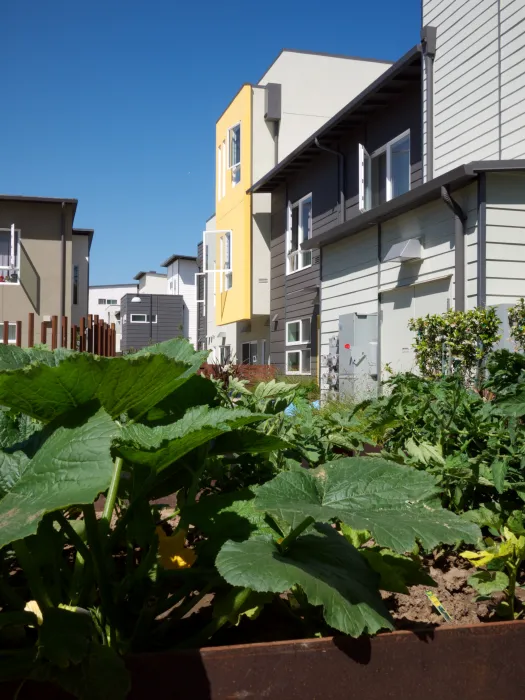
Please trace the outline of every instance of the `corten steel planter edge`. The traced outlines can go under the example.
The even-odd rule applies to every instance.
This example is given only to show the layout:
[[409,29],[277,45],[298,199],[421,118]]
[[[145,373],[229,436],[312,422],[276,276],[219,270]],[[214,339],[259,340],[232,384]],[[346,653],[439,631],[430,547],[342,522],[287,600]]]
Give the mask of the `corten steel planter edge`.
[[[132,677],[132,689],[128,700],[147,700],[159,693],[164,700],[353,700],[519,700],[525,697],[525,665],[522,660],[525,649],[525,620],[444,627],[413,632],[403,631],[381,634],[373,638],[354,639],[346,637],[284,641],[220,647],[210,647],[194,650],[130,655],[126,661]],[[26,684],[18,700],[57,700],[69,697],[38,685]],[[6,693],[0,685],[0,698],[13,697]]]

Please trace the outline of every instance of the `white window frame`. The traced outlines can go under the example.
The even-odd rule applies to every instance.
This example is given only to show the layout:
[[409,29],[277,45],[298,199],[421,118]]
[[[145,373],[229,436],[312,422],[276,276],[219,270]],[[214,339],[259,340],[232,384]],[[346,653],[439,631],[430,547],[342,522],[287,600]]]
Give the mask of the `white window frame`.
[[[386,202],[391,201],[393,197],[392,191],[391,158],[392,147],[398,142],[409,136],[409,153],[411,146],[411,131],[408,129],[403,132],[374,151],[370,155],[367,151],[363,144],[359,144],[359,208],[362,213],[373,208],[372,199],[371,167],[373,158],[386,152]],[[408,191],[411,191],[411,183],[410,160],[409,158],[408,186]],[[366,203],[367,184],[370,195],[370,202]],[[369,162],[368,173],[366,173],[365,161]],[[365,182],[368,178],[369,182]]]
[[[16,344],[16,326],[17,326],[16,322],[9,322],[9,327],[10,329],[14,327],[15,331],[14,334],[14,338],[10,339],[8,339],[8,344]],[[3,322],[0,322],[0,343],[3,344],[3,330],[4,326]]]
[[[9,228],[0,228],[0,232],[6,232],[11,234],[11,245],[10,247],[11,251],[9,265],[7,266],[0,266],[0,275],[5,277],[4,272],[5,270],[8,275],[11,270],[17,274],[17,282],[6,281],[0,282],[0,284],[11,285],[20,285],[20,252],[21,230],[16,228],[13,223]],[[18,234],[17,240],[16,251],[15,250],[15,246],[16,234]]]
[[106,306],[107,302],[107,299],[103,298],[99,298],[98,301],[98,305],[101,305]]
[[112,299],[108,299],[107,301],[107,305],[111,306],[115,306],[119,304],[118,300]]
[[[308,268],[312,266],[312,251],[301,251],[301,244],[306,240],[310,240],[313,235],[313,200],[311,192],[295,202],[288,201],[287,216],[286,249],[286,274],[290,275]],[[311,212],[312,228],[308,237],[300,239],[300,235],[303,233],[302,210],[301,204],[310,199],[312,205]],[[292,232],[292,212],[296,207],[299,211],[298,222],[298,247],[297,251],[291,251]],[[302,264],[304,252],[310,252],[310,263],[305,265]],[[298,258],[298,265],[297,269],[291,269],[293,265],[291,261],[292,257]]]
[[[231,171],[231,182],[233,188],[240,183],[241,177],[241,160],[242,156],[241,149],[241,123],[240,121],[228,128],[227,143],[227,153],[228,170]],[[239,161],[236,163],[232,163],[232,134],[238,127],[239,149]]]
[[[311,318],[307,317],[296,319],[286,322],[286,326],[285,333],[286,343],[285,343],[287,347],[292,346],[303,345],[311,343],[311,335],[312,329]],[[299,323],[300,335],[300,340],[292,342],[288,341],[288,328],[290,325]],[[310,338],[306,340],[303,337],[303,322],[308,321],[310,328]]]
[[220,289],[221,293],[232,289],[233,282],[232,273],[232,238],[231,231],[225,231],[220,239],[220,267],[221,271],[220,284]]
[[[203,304],[202,311],[203,317],[206,318],[206,309],[207,287],[207,272],[199,272],[195,274],[195,281],[194,281],[196,293],[196,304]],[[204,298],[200,299],[198,294],[199,286],[198,282],[200,277],[204,278],[203,279],[203,297]]]
[[[286,366],[285,364],[286,375],[311,375],[311,351],[310,347],[296,347],[293,349],[286,351]],[[300,368],[298,371],[290,371],[288,368],[288,357],[290,353],[298,353],[300,360],[299,364]],[[304,354],[306,351],[310,352],[310,366],[306,372],[303,366]]]
[[[232,359],[231,345],[229,344],[223,344],[225,345],[221,345],[217,348],[218,350],[218,360],[219,364],[224,364],[231,363]],[[222,356],[223,352],[227,347],[229,350],[229,354],[230,356],[228,360],[224,359],[223,361]]]
[[[130,314],[130,323],[143,324],[149,324],[150,322],[149,318],[150,314],[139,313],[138,312]],[[133,320],[135,316],[144,316],[146,320],[142,321]],[[152,319],[151,323],[156,324],[157,322],[157,314],[152,314]]]

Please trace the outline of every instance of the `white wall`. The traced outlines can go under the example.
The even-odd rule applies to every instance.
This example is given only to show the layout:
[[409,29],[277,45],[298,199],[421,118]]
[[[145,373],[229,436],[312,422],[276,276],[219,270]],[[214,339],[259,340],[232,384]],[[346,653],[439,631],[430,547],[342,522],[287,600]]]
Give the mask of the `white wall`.
[[[338,335],[339,316],[348,313],[376,313],[381,310],[378,305],[378,294],[380,290],[386,297],[391,291],[440,280],[450,279],[450,303],[452,308],[455,303],[454,278],[455,257],[454,252],[454,216],[440,199],[383,223],[381,229],[381,260],[385,257],[392,245],[399,241],[418,237],[423,243],[422,260],[408,263],[391,262],[378,264],[378,231],[376,226],[322,249],[321,318],[321,355],[329,353],[329,338]],[[475,185],[471,185],[454,193],[454,197],[468,214],[465,245],[466,271],[466,302],[468,309],[476,306],[477,224],[477,193]],[[404,325],[400,333],[388,340],[389,345],[382,353],[382,368],[394,353],[397,345],[405,342]],[[427,307],[410,302],[410,313],[433,313],[432,298],[427,298]],[[405,316],[406,304],[393,302],[392,306],[401,324],[406,324]],[[392,312],[389,306],[384,312]]]
[[423,24],[437,27],[437,51],[435,60],[434,93],[434,176],[438,175],[461,163],[477,160],[525,158],[525,114],[523,107],[525,96],[525,3],[521,0],[423,0]]
[[152,273],[147,273],[139,280],[138,289],[139,294],[168,294],[167,278],[166,274]]
[[[121,323],[115,318],[115,314],[120,311],[120,302],[122,297],[126,294],[137,292],[137,284],[120,285],[94,286],[89,288],[89,296],[88,313],[92,315],[97,315],[107,323],[115,323],[116,329],[116,351],[120,353],[121,333]],[[117,301],[117,305],[107,305],[108,299]],[[107,302],[102,304],[98,303],[103,298]]]
[[391,63],[321,55],[284,50],[257,84],[282,83],[282,117],[279,133],[279,161],[285,157],[387,69]]
[[486,285],[487,305],[515,303],[520,297],[525,297],[525,175],[521,173],[493,173],[487,175],[486,243],[487,277]]

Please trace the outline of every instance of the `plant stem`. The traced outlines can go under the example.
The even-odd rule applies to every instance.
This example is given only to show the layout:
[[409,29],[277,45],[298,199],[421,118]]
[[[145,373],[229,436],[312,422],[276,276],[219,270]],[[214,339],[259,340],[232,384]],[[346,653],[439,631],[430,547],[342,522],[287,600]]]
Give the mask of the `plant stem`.
[[83,507],[84,517],[88,544],[92,556],[95,574],[100,592],[101,606],[101,610],[103,617],[103,627],[107,617],[110,621],[110,636],[111,646],[114,646],[116,640],[112,623],[114,619],[114,608],[112,594],[109,582],[109,578],[105,562],[104,554],[100,537],[100,533],[93,504]]
[[110,523],[117,496],[123,464],[123,459],[120,457],[116,457],[114,464],[114,470],[102,516],[102,519],[106,521],[108,524]]
[[280,551],[285,552],[289,547],[302,533],[306,529],[316,521],[311,515],[303,521],[293,530],[285,537],[279,545]]
[[53,604],[43,583],[41,574],[24,540],[19,540],[12,543],[13,548],[17,557],[18,561],[26,576],[31,591],[42,612],[46,609],[53,607]]

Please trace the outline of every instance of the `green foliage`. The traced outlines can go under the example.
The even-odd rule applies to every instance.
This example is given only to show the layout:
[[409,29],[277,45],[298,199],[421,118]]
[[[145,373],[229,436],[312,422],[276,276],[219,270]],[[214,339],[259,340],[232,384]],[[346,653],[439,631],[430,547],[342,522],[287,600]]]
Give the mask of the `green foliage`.
[[517,347],[521,352],[525,352],[525,301],[523,297],[518,300],[515,306],[509,309],[508,316],[511,337]]
[[428,315],[423,318],[412,319],[409,323],[409,329],[415,332],[415,355],[419,370],[423,376],[439,376],[443,374],[457,371],[471,380],[475,372],[480,369],[501,335],[499,331],[500,322],[493,307],[471,309],[465,312],[452,310],[440,315]]

